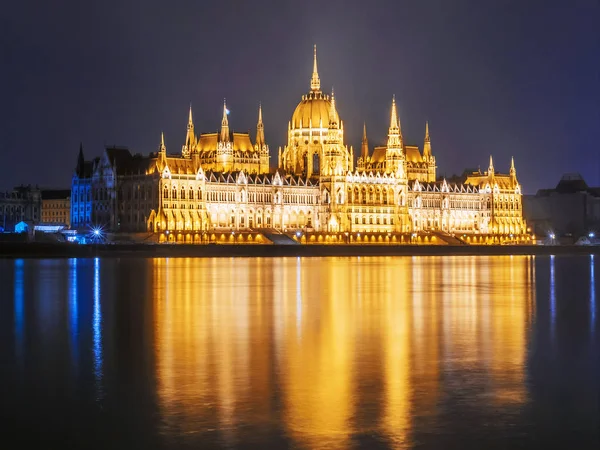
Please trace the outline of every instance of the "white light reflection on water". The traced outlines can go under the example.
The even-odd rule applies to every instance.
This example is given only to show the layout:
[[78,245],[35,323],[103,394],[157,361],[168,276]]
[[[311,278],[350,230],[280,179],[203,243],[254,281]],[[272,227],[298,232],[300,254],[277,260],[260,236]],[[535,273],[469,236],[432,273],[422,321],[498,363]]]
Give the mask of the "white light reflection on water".
[[100,400],[103,396],[102,379],[103,381],[103,363],[102,340],[102,316],[100,300],[100,263],[99,258],[94,258],[94,272],[93,295],[93,341],[94,363],[94,373],[96,384],[96,400]]
[[554,332],[556,317],[556,302],[555,279],[555,255],[551,255],[550,258],[550,311],[550,326],[551,336],[554,337]]
[[296,273],[296,317],[297,335],[299,339],[301,336],[302,309],[301,274],[301,258],[297,256]]

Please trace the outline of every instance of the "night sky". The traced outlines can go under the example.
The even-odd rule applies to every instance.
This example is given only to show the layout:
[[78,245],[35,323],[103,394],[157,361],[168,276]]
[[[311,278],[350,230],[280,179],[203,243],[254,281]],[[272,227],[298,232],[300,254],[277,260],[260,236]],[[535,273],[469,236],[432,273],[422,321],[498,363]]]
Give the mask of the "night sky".
[[580,172],[590,185],[600,185],[600,6],[599,0],[553,1],[549,0],[327,1],[123,1],[83,2],[79,0],[32,1],[24,0],[4,3],[0,12],[0,146],[1,150],[0,187],[7,188],[24,182],[49,187],[69,187],[81,140],[87,158],[100,155],[104,145],[126,145],[134,152],[146,154],[157,149],[163,129],[169,154],[179,152],[185,139],[188,105],[192,102],[197,133],[219,130],[223,98],[227,99],[233,131],[255,130],[258,103],[262,101],[266,135],[275,166],[278,147],[285,145],[288,122],[301,96],[309,90],[313,44],[317,44],[322,90],[335,88],[337,108],[345,124],[346,142],[359,152],[363,120],[367,123],[370,147],[385,143],[392,94],[396,94],[405,142],[422,146],[425,123],[429,119],[433,152],[438,162],[438,174],[450,176],[467,168],[487,168],[490,153],[494,156],[496,171],[507,172],[513,154],[520,180],[527,194],[556,184],[563,172]]

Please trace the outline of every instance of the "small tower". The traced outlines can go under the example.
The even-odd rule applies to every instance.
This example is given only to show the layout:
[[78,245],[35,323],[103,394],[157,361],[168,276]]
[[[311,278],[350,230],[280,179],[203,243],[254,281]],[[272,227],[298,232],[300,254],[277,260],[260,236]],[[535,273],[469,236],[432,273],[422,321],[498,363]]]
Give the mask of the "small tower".
[[196,147],[196,139],[194,131],[194,127],[192,115],[192,107],[190,103],[189,111],[186,140],[184,145],[182,148],[182,157],[190,157],[191,152],[195,151]]
[[223,114],[221,127],[220,138],[220,142],[226,143],[230,141],[229,129],[228,122],[228,111],[226,105],[226,101],[224,98],[223,109]]
[[313,71],[311,79],[311,91],[315,92],[319,92],[320,90],[320,81],[318,73],[317,64],[317,52],[316,45],[314,45],[313,67]]
[[511,165],[509,174],[510,174],[511,179],[516,180],[516,170],[514,162],[514,157],[511,157]]
[[366,163],[369,154],[368,139],[367,137],[366,122],[363,125],[363,134],[361,148],[361,157],[364,163]]
[[431,146],[429,130],[428,121],[426,121],[426,125],[424,142],[423,153],[423,157],[425,161],[429,161],[430,160],[432,156],[431,151]]
[[394,94],[392,102],[392,107],[390,120],[390,124],[388,132],[388,139],[386,153],[386,170],[390,173],[394,173],[397,171],[403,160],[403,152],[402,137],[399,119],[398,118],[396,104]]
[[259,150],[263,148],[266,144],[265,145],[264,126],[262,116],[262,107],[260,103],[259,102],[258,118],[256,136],[256,144]]
[[491,154],[490,156],[489,165],[487,174],[488,174],[489,177],[493,177],[495,173],[493,163],[493,159]]
[[161,132],[161,141],[159,151],[162,154],[166,154],[166,148],[164,138],[164,132]]
[[401,149],[402,145],[402,140],[400,124],[397,113],[396,101],[395,100],[395,94],[392,101],[392,107],[390,121],[390,125],[388,131],[388,143],[387,147],[390,149]]
[[339,119],[335,105],[335,98],[333,88],[332,90],[330,106],[329,120],[328,143],[333,144],[339,144]]
[[80,143],[78,158],[77,162],[76,171],[78,177],[82,177],[83,175],[84,168],[85,162],[82,143]]

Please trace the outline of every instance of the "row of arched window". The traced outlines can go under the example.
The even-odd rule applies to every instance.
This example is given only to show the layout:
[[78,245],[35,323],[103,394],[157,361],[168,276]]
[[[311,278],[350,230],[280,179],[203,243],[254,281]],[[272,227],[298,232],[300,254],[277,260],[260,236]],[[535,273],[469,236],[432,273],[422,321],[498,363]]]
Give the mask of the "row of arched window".
[[186,188],[182,186],[179,192],[179,197],[178,195],[178,191],[176,187],[171,188],[171,196],[169,196],[169,187],[164,187],[163,192],[163,199],[182,200],[203,200],[203,193],[202,188],[198,187],[195,194],[193,187]]

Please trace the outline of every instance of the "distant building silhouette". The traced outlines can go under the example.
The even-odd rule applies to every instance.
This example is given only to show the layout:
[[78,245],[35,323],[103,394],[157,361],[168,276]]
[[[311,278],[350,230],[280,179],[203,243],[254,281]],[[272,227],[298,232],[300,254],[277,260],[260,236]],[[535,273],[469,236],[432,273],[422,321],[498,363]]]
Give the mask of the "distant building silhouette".
[[534,233],[539,236],[545,236],[552,233],[557,236],[578,238],[583,235],[600,232],[600,188],[590,188],[579,173],[568,173],[563,175],[554,189],[541,189],[534,195],[523,195],[523,212],[529,226]]

